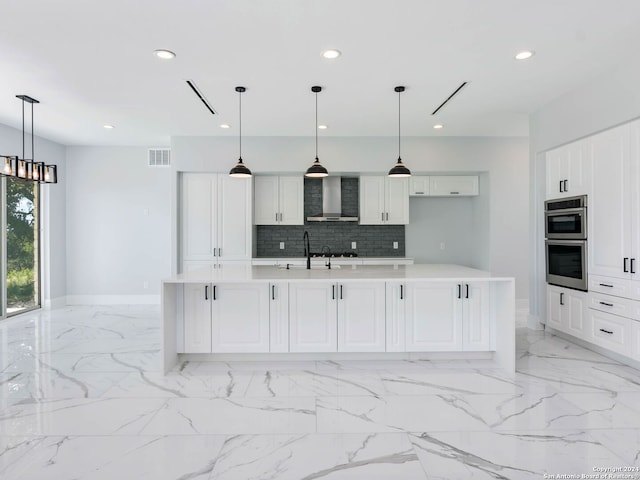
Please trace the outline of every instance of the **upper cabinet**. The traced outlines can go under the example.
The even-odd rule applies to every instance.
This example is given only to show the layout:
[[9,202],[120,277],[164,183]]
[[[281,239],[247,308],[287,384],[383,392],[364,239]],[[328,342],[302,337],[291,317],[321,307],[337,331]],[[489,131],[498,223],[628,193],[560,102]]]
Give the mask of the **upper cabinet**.
[[551,199],[590,194],[592,168],[592,157],[587,140],[581,140],[550,151],[546,153],[546,198]]
[[251,181],[230,177],[226,174],[185,173],[181,174],[180,194],[180,238],[179,257],[184,271],[196,266],[214,265],[226,261],[250,261],[252,255],[251,220]]
[[430,196],[474,196],[479,194],[479,181],[478,176],[468,176],[460,175],[458,176],[431,176],[429,181],[430,187]]
[[360,176],[360,224],[376,225],[391,224],[409,224],[409,178],[390,178],[386,176]]
[[409,180],[410,188],[410,196],[429,196],[429,181],[430,177],[426,176],[412,175]]
[[304,177],[300,176],[255,176],[254,224],[259,225],[304,225]]

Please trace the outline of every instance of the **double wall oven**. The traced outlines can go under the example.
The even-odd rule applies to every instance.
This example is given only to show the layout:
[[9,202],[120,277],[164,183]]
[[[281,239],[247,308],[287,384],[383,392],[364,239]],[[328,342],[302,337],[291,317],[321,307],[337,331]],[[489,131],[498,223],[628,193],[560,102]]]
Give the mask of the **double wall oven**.
[[545,223],[546,281],[550,284],[586,291],[588,290],[587,275],[587,195],[545,201]]

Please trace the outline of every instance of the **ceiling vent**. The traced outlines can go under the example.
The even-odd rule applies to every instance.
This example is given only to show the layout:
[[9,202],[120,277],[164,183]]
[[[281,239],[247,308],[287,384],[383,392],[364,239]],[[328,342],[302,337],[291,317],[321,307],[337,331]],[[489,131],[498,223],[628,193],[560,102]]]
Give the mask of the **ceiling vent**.
[[170,167],[170,149],[166,148],[153,148],[148,150],[148,167]]
[[217,113],[215,111],[203,94],[202,94],[198,88],[192,80],[185,80],[188,85],[199,99],[200,99],[207,109],[213,116]]
[[433,111],[431,115],[434,115],[438,113],[438,111],[442,109],[446,104],[452,100],[454,96],[461,92],[464,87],[469,83],[465,81],[446,99]]

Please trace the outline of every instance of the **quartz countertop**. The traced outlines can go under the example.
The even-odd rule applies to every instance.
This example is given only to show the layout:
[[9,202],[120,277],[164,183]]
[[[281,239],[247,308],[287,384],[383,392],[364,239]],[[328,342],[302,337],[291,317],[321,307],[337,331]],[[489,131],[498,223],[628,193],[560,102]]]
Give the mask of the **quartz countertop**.
[[163,280],[163,283],[200,283],[265,281],[263,282],[321,280],[328,281],[371,280],[426,280],[430,281],[449,280],[471,281],[480,279],[493,281],[514,280],[510,277],[492,277],[490,272],[453,264],[414,264],[410,265],[344,265],[330,269],[323,267],[315,267],[309,270],[300,266],[294,266],[289,269],[273,266],[225,265],[215,268],[207,267],[176,275],[168,279]]

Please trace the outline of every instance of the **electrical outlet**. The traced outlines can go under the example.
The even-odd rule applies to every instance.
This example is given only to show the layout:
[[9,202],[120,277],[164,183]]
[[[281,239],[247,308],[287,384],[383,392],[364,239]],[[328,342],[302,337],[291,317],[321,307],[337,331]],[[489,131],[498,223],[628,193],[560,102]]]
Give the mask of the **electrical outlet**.
[[351,249],[354,250],[357,248],[357,244],[354,240],[354,242],[351,242]]
[[395,241],[393,243],[393,249],[398,249],[398,243],[399,242]]
[[148,289],[149,285],[148,281],[144,280],[146,281],[143,281],[143,287],[144,289]]
[[279,247],[282,250],[286,249],[285,248],[285,242],[280,242]]
[[148,208],[144,208],[143,210],[143,214],[144,216],[148,216],[149,214],[149,210]]
[[445,249],[445,242],[441,242],[440,245],[440,249],[443,250]]

